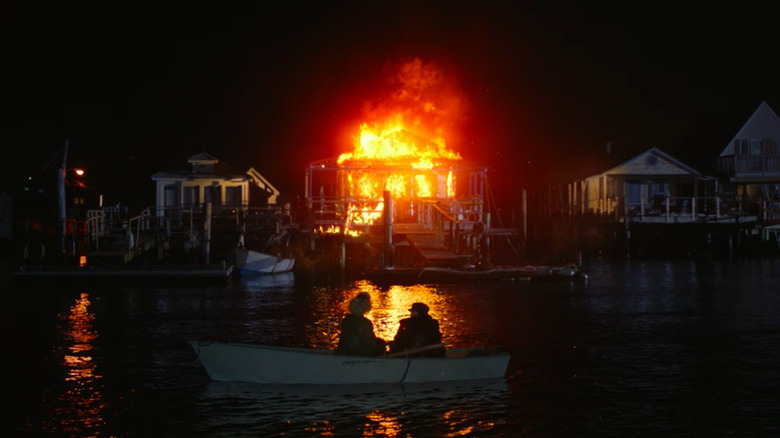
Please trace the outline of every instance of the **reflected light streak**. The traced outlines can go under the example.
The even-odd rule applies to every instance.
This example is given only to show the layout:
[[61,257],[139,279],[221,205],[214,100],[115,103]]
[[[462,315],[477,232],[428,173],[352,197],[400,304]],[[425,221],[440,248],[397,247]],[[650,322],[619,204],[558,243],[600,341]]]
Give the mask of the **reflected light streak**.
[[96,373],[96,365],[89,354],[95,347],[91,344],[98,336],[93,326],[95,316],[89,309],[91,302],[87,293],[83,293],[69,309],[69,314],[60,316],[66,325],[59,331],[65,335],[62,344],[68,352],[64,355],[61,363],[67,372],[61,394],[57,396],[58,405],[56,414],[45,420],[44,429],[56,434],[77,432],[92,436],[100,435],[100,428],[106,425],[102,414],[107,404],[103,402],[101,381],[102,376]]
[[401,436],[402,432],[402,427],[397,417],[378,411],[373,411],[367,415],[367,419],[370,423],[366,425],[363,434],[364,437],[373,436],[381,436],[392,437]]

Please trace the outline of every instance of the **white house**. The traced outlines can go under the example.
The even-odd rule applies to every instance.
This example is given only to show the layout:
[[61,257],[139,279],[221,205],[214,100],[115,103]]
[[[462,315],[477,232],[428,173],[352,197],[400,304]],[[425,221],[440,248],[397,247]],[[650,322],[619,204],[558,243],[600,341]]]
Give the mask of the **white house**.
[[279,191],[253,167],[244,172],[238,170],[207,153],[202,152],[187,159],[191,170],[174,172],[156,172],[151,178],[156,184],[156,208],[157,216],[166,216],[170,218],[181,217],[182,212],[200,210],[209,202],[216,211],[225,209],[238,210],[253,207],[264,207],[276,205]]
[[[618,165],[601,173],[587,177],[570,185],[571,211],[581,214],[612,214],[618,212],[622,215],[627,212],[641,215],[650,213],[655,209],[666,208],[666,200],[685,197],[689,198],[695,196],[698,182],[701,178],[700,172],[685,164],[659,149],[653,147]],[[685,208],[685,205],[676,205],[675,208]]]
[[717,164],[717,171],[720,177],[732,186],[734,191],[745,200],[767,202],[768,209],[780,217],[780,118],[764,100],[721,152]]

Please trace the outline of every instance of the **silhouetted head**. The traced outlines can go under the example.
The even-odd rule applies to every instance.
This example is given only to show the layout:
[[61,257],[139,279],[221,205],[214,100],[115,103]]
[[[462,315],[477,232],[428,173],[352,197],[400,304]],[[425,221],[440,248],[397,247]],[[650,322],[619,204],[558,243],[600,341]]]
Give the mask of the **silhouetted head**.
[[417,303],[413,303],[410,309],[409,308],[410,312],[416,312],[421,315],[423,315],[428,314],[429,308],[426,304],[419,302],[415,302]]
[[349,306],[349,312],[353,314],[359,315],[363,315],[367,312],[372,308],[370,295],[366,292],[360,292],[350,301]]

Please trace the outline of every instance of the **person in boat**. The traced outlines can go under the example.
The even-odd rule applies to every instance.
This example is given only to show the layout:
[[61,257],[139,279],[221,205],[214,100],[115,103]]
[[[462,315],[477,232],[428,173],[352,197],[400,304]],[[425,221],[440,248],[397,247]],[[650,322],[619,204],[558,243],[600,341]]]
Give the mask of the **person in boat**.
[[425,303],[416,302],[410,307],[411,316],[400,321],[399,328],[393,340],[389,345],[389,352],[393,353],[410,352],[408,356],[435,357],[441,357],[445,356],[445,349],[442,343],[442,337],[439,326],[439,322],[428,314],[429,308]]
[[344,318],[341,324],[341,331],[336,354],[342,355],[361,356],[379,356],[386,353],[387,342],[374,334],[374,329],[373,324],[369,319],[364,316],[372,307],[370,295],[365,292],[360,292],[349,302],[349,312]]

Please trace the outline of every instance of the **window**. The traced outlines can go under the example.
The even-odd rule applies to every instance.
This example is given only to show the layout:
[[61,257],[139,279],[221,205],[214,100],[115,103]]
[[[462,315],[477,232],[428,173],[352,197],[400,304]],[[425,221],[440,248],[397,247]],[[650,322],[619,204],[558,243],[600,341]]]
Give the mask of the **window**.
[[747,142],[744,140],[739,139],[735,139],[734,142],[734,154],[737,155],[746,155],[747,153]]
[[779,151],[776,144],[775,140],[771,139],[765,139],[764,142],[765,150],[765,154],[768,155],[779,155]]
[[242,203],[242,186],[234,186],[232,187],[225,187],[225,204],[232,206],[240,206]]
[[183,206],[188,207],[198,205],[199,201],[199,187],[195,186],[189,187],[183,187],[183,198],[182,202]]
[[750,143],[750,149],[749,154],[752,155],[761,155],[762,153],[762,149],[763,141],[761,140],[751,140]]
[[657,198],[665,198],[668,194],[668,187],[667,183],[663,182],[654,182],[649,184],[648,185],[648,194],[650,198],[656,197]]
[[212,205],[221,205],[221,186],[217,185],[208,186],[204,187],[204,203],[212,203]]
[[177,205],[177,186],[173,185],[168,185],[164,187],[164,207],[173,207]]

